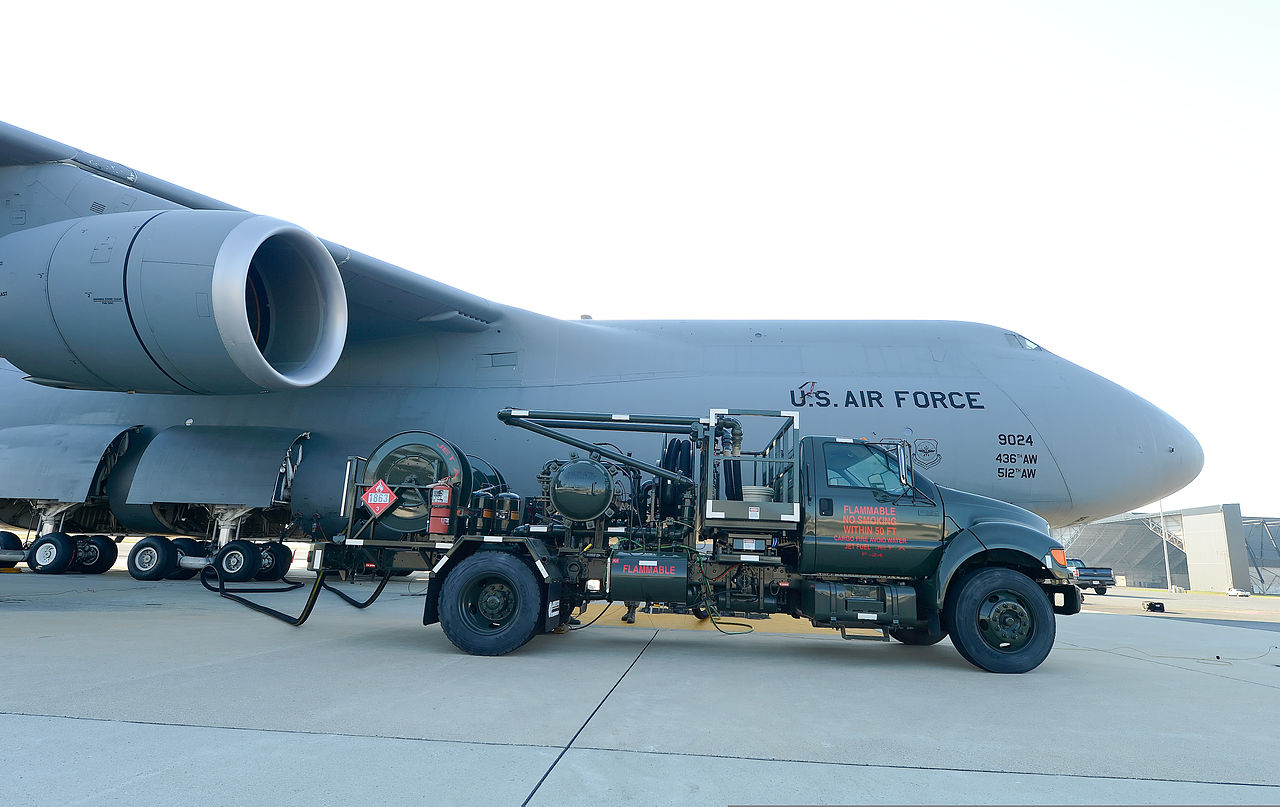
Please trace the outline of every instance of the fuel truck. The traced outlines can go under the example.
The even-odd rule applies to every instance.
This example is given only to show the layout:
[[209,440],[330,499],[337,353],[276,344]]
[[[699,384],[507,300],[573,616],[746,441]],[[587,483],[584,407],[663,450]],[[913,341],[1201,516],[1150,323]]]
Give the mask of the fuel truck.
[[[785,615],[824,628],[929,646],[949,636],[958,653],[981,670],[1024,674],[1041,664],[1054,646],[1056,615],[1076,615],[1082,605],[1061,545],[1050,536],[1045,520],[1012,504],[937,485],[915,469],[909,443],[800,435],[797,412],[717,409],[698,417],[561,412],[503,409],[498,420],[560,442],[575,451],[547,462],[538,478],[539,494],[523,498],[509,491],[501,473],[433,434],[407,431],[385,441],[369,457],[349,459],[344,502],[347,532],[313,544],[310,566],[319,573],[365,568],[386,573],[428,570],[424,625],[439,623],[452,644],[471,655],[500,655],[514,652],[538,635],[580,626],[589,605],[602,602],[662,604],[723,625],[724,615]],[[654,462],[642,461],[616,447],[621,433],[660,435],[661,452]],[[750,435],[764,438],[754,451],[743,445]],[[585,440],[585,432],[603,433],[609,439]]]

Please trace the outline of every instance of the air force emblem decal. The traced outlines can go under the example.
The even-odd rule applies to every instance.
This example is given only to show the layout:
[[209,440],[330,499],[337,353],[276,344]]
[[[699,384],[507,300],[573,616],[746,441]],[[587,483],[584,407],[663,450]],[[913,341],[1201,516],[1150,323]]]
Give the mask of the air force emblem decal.
[[926,469],[934,468],[943,458],[938,449],[938,440],[929,438],[915,439],[914,445],[914,449],[916,461],[919,467]]

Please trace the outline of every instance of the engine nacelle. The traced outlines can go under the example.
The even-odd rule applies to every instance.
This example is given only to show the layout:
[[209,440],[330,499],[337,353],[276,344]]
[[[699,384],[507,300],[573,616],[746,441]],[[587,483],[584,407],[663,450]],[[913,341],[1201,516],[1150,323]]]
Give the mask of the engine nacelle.
[[0,354],[40,384],[67,388],[154,393],[237,394],[308,387],[324,379],[339,361],[347,333],[347,306],[344,288],[333,258],[321,242],[305,230],[274,218],[233,211],[174,210],[108,214],[49,224],[0,238]]

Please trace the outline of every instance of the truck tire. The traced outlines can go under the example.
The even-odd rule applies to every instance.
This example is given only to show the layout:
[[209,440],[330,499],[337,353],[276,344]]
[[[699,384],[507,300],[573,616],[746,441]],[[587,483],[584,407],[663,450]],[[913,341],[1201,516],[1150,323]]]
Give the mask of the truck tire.
[[[21,539],[14,533],[6,531],[0,531],[0,550],[15,551],[21,551],[23,547]],[[0,563],[0,569],[8,568],[12,568],[16,566],[17,561],[4,561]]]
[[915,646],[931,646],[936,644],[946,637],[947,633],[943,630],[933,634],[926,628],[892,628],[887,631],[891,637],[906,645]]
[[991,672],[1015,674],[1027,672],[1039,666],[1051,651],[1056,633],[1056,623],[1050,602],[1038,585],[1021,573],[1006,568],[986,568],[971,572],[955,583],[948,592],[944,620],[947,631],[960,654],[976,666]]
[[234,540],[225,545],[216,555],[214,561],[219,576],[223,582],[244,582],[252,579],[261,568],[261,548],[248,540]]
[[157,581],[165,578],[176,566],[178,554],[171,540],[162,536],[148,536],[135,544],[128,557],[127,564],[130,575],[135,579],[143,581]]
[[60,574],[67,570],[74,561],[76,552],[76,542],[71,536],[60,532],[51,532],[37,539],[32,545],[27,555],[28,566],[35,572],[43,574]]
[[1095,586],[1094,591],[1099,595],[1105,595],[1108,587],[1102,586]]
[[512,652],[527,643],[538,631],[542,613],[542,590],[532,568],[516,555],[501,551],[480,551],[460,563],[446,578],[441,588],[438,613],[442,629],[451,642],[461,650],[474,655],[496,656]]
[[188,569],[177,565],[181,557],[207,557],[207,550],[197,541],[188,537],[182,537],[171,540],[176,553],[173,570],[166,575],[166,579],[177,580],[184,580],[191,579],[199,573],[200,569]]

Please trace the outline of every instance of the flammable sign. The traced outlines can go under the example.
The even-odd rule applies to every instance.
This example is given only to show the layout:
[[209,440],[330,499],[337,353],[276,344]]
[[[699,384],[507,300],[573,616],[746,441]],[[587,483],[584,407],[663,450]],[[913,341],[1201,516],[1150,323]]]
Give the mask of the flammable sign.
[[379,517],[383,512],[391,507],[398,498],[384,480],[380,479],[365,492],[361,498],[366,507],[375,517]]

